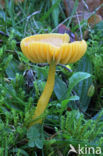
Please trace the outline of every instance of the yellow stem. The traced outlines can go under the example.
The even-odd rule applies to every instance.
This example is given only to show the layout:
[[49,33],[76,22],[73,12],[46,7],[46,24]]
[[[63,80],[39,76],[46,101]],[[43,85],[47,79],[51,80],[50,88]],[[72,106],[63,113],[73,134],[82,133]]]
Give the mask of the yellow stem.
[[[48,104],[48,103],[53,91],[55,80],[55,73],[56,67],[55,63],[51,63],[49,69],[48,78],[43,92],[39,99],[39,101],[38,101],[36,109],[32,118],[34,120],[39,117],[43,114]],[[36,123],[41,123],[41,119],[37,119],[39,120],[34,121],[31,125],[35,124]]]

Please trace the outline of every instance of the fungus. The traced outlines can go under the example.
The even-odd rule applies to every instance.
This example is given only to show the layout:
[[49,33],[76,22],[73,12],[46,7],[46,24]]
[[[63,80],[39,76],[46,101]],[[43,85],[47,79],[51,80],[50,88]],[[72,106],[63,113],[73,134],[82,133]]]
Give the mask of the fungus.
[[[34,120],[40,117],[44,112],[48,104],[50,98],[53,91],[55,80],[55,76],[56,66],[58,63],[62,64],[66,64],[73,63],[79,60],[84,54],[87,48],[87,45],[85,41],[84,40],[80,41],[76,41],[71,43],[69,43],[70,38],[69,38],[68,34],[58,34],[55,33],[51,34],[40,34],[24,38],[21,42],[21,47],[22,51],[27,58],[32,62],[37,63],[48,63],[50,67],[49,68],[48,78],[43,92],[38,101],[36,109],[32,118]],[[35,121],[31,124],[39,123],[43,120],[39,119]]]

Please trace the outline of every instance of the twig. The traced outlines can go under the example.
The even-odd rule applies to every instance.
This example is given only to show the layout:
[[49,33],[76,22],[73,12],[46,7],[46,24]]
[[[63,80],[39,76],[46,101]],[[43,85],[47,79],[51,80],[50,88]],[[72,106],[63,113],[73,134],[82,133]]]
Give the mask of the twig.
[[37,11],[34,12],[30,15],[26,17],[26,22],[24,30],[24,34],[25,36],[27,26],[28,24],[29,19],[33,16],[41,12],[40,10],[38,11]]
[[40,67],[49,66],[49,64],[47,63],[39,63],[34,65],[38,65]]
[[35,15],[41,12],[41,10],[40,10],[33,12],[33,13],[25,18],[22,19],[22,20],[15,24],[15,26],[23,22],[23,21],[28,19],[29,18],[30,18]]
[[0,31],[0,34],[4,36],[9,37],[7,34],[2,31]]
[[89,118],[91,118],[91,115],[90,115],[82,110],[80,106],[80,105],[79,101],[76,101],[77,107],[78,107],[80,112],[81,112],[86,116]]
[[8,50],[10,49],[6,50],[6,52],[13,53],[17,51],[13,50]]
[[55,133],[55,129],[49,126],[45,125],[44,126],[44,130],[50,134],[54,135]]
[[63,156],[62,152],[57,148],[57,150],[58,156]]
[[40,10],[33,12],[32,14],[27,17],[27,21],[28,20],[33,16],[40,13],[42,11]]
[[39,29],[39,27],[34,18],[33,17],[33,22],[36,27],[36,29]]
[[[62,22],[54,28],[51,32],[52,33],[56,31],[61,25],[68,21],[71,17],[72,16],[68,17]],[[73,16],[72,17],[72,18],[76,18],[77,16],[75,15]],[[82,16],[82,14],[78,14],[78,17],[81,16]],[[89,14],[91,13],[87,13],[87,15]]]
[[91,11],[89,18],[93,15],[96,14],[97,11],[102,7],[103,7],[103,4],[100,5],[100,6],[96,8],[92,13]]
[[60,66],[64,68],[70,72],[71,72],[73,71],[65,66],[66,65],[61,64],[57,64],[57,66]]
[[103,3],[93,11],[93,15],[94,14],[102,7],[103,7]]
[[80,22],[77,11],[76,13],[77,19],[79,25],[80,35],[81,41],[83,38],[82,30],[81,27]]
[[62,130],[59,131],[55,133],[47,139],[50,140],[54,138],[54,137],[58,135],[58,133],[62,133]]
[[[64,68],[70,72],[72,72],[72,70],[68,68],[64,65],[62,64],[57,64],[57,66],[60,66]],[[40,64],[42,63],[36,65],[40,66],[39,67],[49,66],[49,64],[47,63]]]
[[[51,31],[52,33],[56,31],[60,26],[61,25],[68,21],[71,17],[72,16],[68,17],[62,22],[58,25]],[[96,8],[93,12],[89,13],[86,14],[91,16],[90,17],[96,13],[103,5],[102,3],[100,6]],[[75,15],[73,16],[72,17],[72,18],[76,18],[77,16]],[[82,16],[82,14],[78,14],[78,17],[81,16]]]
[[82,2],[87,10],[89,11],[89,8],[87,4],[84,0],[82,0]]
[[[61,25],[65,23],[66,22],[71,18],[71,16],[69,17],[68,17],[62,22],[58,25],[51,31],[52,33],[56,31],[60,26]],[[73,16],[72,17],[74,18],[77,16],[75,15]],[[80,14],[80,16],[81,16],[81,15]]]

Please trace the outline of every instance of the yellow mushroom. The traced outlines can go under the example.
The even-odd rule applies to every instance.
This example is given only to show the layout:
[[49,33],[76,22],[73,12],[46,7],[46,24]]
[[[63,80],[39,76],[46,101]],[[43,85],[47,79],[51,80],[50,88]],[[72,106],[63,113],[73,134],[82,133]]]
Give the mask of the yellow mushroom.
[[[68,34],[62,34],[52,33],[50,34],[40,34],[24,38],[21,42],[21,47],[22,51],[27,58],[32,62],[37,63],[47,63],[50,65],[47,82],[45,86],[44,90],[38,101],[36,109],[32,118],[34,120],[43,114],[48,104],[50,98],[53,91],[55,79],[55,76],[56,64],[60,63],[61,64],[66,64],[73,63],[79,60],[84,54],[86,52],[87,46],[86,42],[84,40],[80,41],[76,41],[71,43],[69,43],[70,38],[69,38]],[[41,123],[42,120],[39,119],[34,122],[31,124],[40,123]]]

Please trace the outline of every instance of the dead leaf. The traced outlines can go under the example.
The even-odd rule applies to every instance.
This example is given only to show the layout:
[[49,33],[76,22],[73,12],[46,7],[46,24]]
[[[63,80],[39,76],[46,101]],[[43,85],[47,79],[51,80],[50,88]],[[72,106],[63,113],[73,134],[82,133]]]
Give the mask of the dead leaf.
[[[0,4],[2,8],[5,8],[5,0],[0,0]],[[15,4],[25,1],[23,0],[15,0]]]
[[[79,19],[80,21],[84,19],[86,19],[87,20],[90,16],[91,13],[102,4],[103,4],[103,0],[85,0],[87,1],[83,0],[79,0],[77,11],[78,15],[79,15]],[[70,16],[72,11],[74,7],[75,0],[69,1],[71,0],[63,0],[66,12],[66,15],[69,16]],[[96,13],[102,17],[103,17],[103,5]],[[76,19],[76,23],[79,23],[77,21]]]
[[67,17],[71,15],[72,10],[74,6],[74,2],[70,0],[65,0],[63,1],[64,3],[65,9]]
[[102,21],[102,17],[100,15],[96,14],[92,15],[88,20],[88,23],[92,28],[98,23],[101,21]]
[[[101,21],[102,21],[102,17],[100,15],[96,14],[92,15],[89,19],[88,17],[88,23],[91,28],[92,28]],[[89,35],[89,31],[87,30],[85,30],[84,33],[84,39],[88,39]]]
[[72,33],[70,29],[65,26],[66,25],[61,24],[58,29],[58,33],[64,34],[65,33],[69,34],[70,38],[70,42],[72,42],[76,40],[77,40],[76,35],[73,33]]

